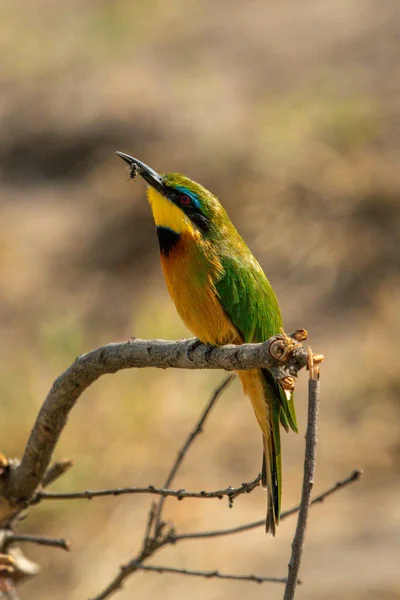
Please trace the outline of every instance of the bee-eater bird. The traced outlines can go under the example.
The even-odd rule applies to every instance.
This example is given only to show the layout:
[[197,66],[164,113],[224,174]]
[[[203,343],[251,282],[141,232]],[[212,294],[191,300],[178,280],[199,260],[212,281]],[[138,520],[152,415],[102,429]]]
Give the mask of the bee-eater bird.
[[[212,345],[239,344],[246,342],[262,342],[281,331],[282,323],[280,309],[271,286],[261,267],[233,225],[223,207],[213,194],[187,177],[177,173],[160,175],[141,161],[121,152],[116,153],[130,166],[132,179],[138,173],[149,184],[147,194],[155,222],[165,280],[171,297],[183,322],[201,342]],[[298,432],[292,394],[282,389],[267,369],[255,369],[238,372],[245,394],[249,396],[263,436],[262,484],[268,489],[268,504],[265,529],[274,535],[280,514],[282,481],[280,423],[287,432],[290,428]]]

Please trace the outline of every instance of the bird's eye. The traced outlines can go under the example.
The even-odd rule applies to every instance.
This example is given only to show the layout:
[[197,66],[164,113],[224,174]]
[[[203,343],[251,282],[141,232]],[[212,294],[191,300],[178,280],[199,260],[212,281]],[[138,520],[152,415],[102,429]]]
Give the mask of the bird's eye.
[[180,204],[186,206],[190,205],[192,201],[189,195],[185,194],[182,194],[179,199]]

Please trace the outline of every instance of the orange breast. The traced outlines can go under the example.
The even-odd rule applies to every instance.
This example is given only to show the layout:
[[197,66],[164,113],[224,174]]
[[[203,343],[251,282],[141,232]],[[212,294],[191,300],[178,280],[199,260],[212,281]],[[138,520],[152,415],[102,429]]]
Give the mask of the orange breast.
[[161,255],[161,261],[168,290],[181,318],[191,332],[203,342],[211,344],[242,343],[242,339],[239,333],[225,313],[217,297],[214,284],[222,269],[221,264],[212,254],[208,255],[205,248],[199,247],[200,241],[191,239],[190,234],[182,234],[179,242],[167,256]]
[[[243,339],[224,311],[219,301],[215,290],[214,283],[220,274],[222,265],[210,255],[191,240],[188,235],[181,235],[180,241],[167,256],[161,255],[161,260],[168,289],[182,320],[195,336],[205,343],[219,345],[228,343],[239,344],[243,343]],[[262,384],[260,370],[252,370],[236,372],[240,379],[245,393],[250,398],[256,417],[266,439],[270,435],[268,427],[269,417],[269,406],[265,398],[265,391]]]

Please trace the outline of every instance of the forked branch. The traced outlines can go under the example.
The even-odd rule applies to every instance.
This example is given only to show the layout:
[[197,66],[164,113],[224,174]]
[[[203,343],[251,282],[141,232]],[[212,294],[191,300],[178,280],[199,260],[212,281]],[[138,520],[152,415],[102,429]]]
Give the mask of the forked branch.
[[[285,600],[294,599],[303,546],[308,507],[323,500],[330,495],[358,479],[362,472],[356,471],[310,501],[315,463],[315,450],[319,386],[313,361],[320,362],[321,356],[307,356],[300,343],[304,338],[304,330],[290,336],[283,335],[275,336],[263,344],[210,348],[191,340],[173,342],[133,340],[127,343],[111,344],[78,358],[72,366],[56,380],[37,419],[21,463],[4,460],[0,463],[0,477],[6,475],[14,495],[9,494],[6,499],[20,510],[23,503],[33,503],[47,499],[88,499],[109,495],[147,493],[159,495],[159,500],[150,507],[141,551],[121,568],[114,578],[94,600],[104,600],[120,589],[126,579],[138,570],[198,577],[260,582],[285,583]],[[219,570],[203,571],[145,564],[161,548],[187,540],[203,539],[241,533],[265,525],[264,519],[228,529],[188,533],[176,533],[174,526],[163,521],[164,502],[168,496],[181,500],[188,497],[204,499],[228,497],[231,504],[239,494],[249,493],[260,484],[259,477],[236,488],[229,487],[222,490],[193,492],[182,489],[172,491],[170,487],[189,449],[201,431],[214,405],[231,380],[231,375],[216,389],[198,420],[181,447],[167,477],[163,487],[129,488],[63,493],[53,493],[42,490],[73,465],[70,461],[63,461],[48,468],[52,450],[56,444],[69,412],[84,389],[103,374],[126,368],[146,366],[192,368],[219,368],[234,370],[268,367],[282,387],[292,386],[298,371],[306,365],[310,368],[309,413],[306,441],[305,469],[302,500],[299,506],[281,514],[281,520],[299,511],[299,516],[287,578],[256,575],[222,574]],[[28,542],[69,549],[68,541],[60,539],[16,534],[10,531],[4,536],[2,548],[5,552],[13,543]],[[41,481],[42,489],[35,493],[35,489]],[[1,492],[4,499],[4,480]]]
[[300,330],[291,336],[283,335],[274,336],[262,344],[249,344],[212,347],[200,344],[198,340],[189,340],[173,341],[133,339],[127,342],[109,344],[79,357],[75,361],[54,383],[40,411],[33,428],[20,464],[15,468],[9,470],[6,489],[2,488],[2,494],[12,507],[27,504],[44,477],[59,437],[66,423],[69,413],[84,390],[102,375],[129,368],[156,367],[160,368],[213,369],[238,370],[265,367],[269,368],[276,379],[283,385],[288,381],[293,382],[299,370],[308,364],[306,352],[299,342],[305,338],[305,330]]

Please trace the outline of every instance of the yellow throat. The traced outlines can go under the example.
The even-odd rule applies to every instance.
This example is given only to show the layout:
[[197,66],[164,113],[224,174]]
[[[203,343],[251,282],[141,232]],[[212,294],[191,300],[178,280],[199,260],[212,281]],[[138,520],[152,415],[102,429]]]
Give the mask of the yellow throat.
[[147,195],[153,215],[154,220],[157,227],[166,227],[177,233],[194,233],[194,228],[189,218],[185,215],[183,211],[157,191],[151,187],[147,187]]

